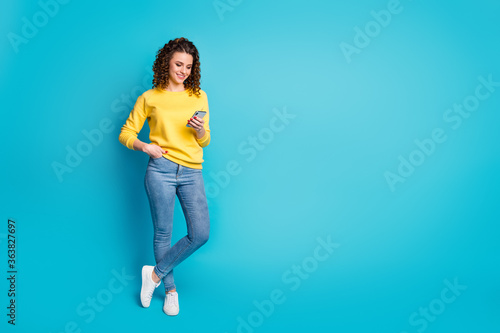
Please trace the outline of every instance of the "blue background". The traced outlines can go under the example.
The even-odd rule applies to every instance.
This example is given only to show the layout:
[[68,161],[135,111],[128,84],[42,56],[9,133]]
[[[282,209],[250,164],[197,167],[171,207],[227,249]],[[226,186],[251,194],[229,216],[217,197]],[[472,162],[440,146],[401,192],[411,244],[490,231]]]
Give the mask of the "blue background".
[[[500,3],[496,1],[402,1],[386,26],[371,32],[370,43],[348,59],[341,50],[341,43],[354,44],[356,26],[363,30],[374,19],[370,12],[386,10],[390,1],[228,1],[73,1],[59,6],[45,22],[39,21],[38,32],[16,48],[8,41],[12,33],[22,36],[24,21],[43,20],[43,9],[37,1],[2,1],[0,28],[1,41],[2,169],[1,184],[2,328],[20,332],[87,332],[163,330],[170,332],[299,332],[306,331],[359,332],[497,332],[500,328],[499,217],[500,87],[496,87],[455,130],[443,117],[448,109],[474,95],[480,76],[500,82]],[[163,287],[157,289],[149,309],[139,307],[140,267],[153,263],[152,224],[143,182],[148,155],[125,148],[118,141],[119,132],[139,93],[149,88],[156,51],[171,39],[183,36],[193,41],[201,54],[202,86],[209,98],[212,141],[204,151],[203,173],[209,198],[211,233],[209,242],[174,270],[181,312],[173,318],[162,313]],[[17,240],[16,327],[7,324],[7,218],[15,219]],[[390,188],[385,172],[397,174],[400,161],[419,149],[414,140],[430,139],[434,129],[441,128],[447,139],[425,155],[410,175]],[[66,164],[67,149],[85,145],[84,131],[98,130],[101,120],[113,126],[80,162],[59,179],[52,164]],[[312,258],[319,238],[330,239],[339,245],[323,262]],[[274,289],[282,290],[284,301],[265,315],[253,303],[267,304]],[[284,110],[294,117],[278,132],[269,132],[271,120]],[[176,201],[174,229],[176,240],[186,232],[182,210]],[[251,158],[240,150],[258,135],[265,143]],[[444,303],[441,294],[452,296],[445,281],[463,286],[450,303]],[[293,265],[306,265],[308,276],[290,273]],[[98,310],[91,310],[87,300],[98,297],[104,302]],[[417,313],[430,306],[436,314],[431,321]],[[239,165],[238,173],[224,177],[228,163]],[[114,272],[125,272],[128,280],[118,284]],[[148,141],[147,123],[139,138]],[[284,276],[296,278],[297,289]]]

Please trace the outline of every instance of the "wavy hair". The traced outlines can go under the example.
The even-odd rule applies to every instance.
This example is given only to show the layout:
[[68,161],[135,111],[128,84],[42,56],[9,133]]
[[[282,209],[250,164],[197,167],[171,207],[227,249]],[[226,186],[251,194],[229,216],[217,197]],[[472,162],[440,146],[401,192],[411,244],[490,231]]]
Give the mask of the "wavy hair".
[[200,86],[201,72],[200,67],[199,54],[197,49],[192,42],[185,38],[183,37],[171,40],[158,51],[156,57],[153,67],[153,87],[156,88],[164,89],[168,86],[169,78],[169,64],[172,57],[175,52],[181,52],[189,54],[193,57],[193,62],[190,75],[188,77],[184,82],[184,86],[189,92],[190,97],[194,93],[198,98],[200,95]]

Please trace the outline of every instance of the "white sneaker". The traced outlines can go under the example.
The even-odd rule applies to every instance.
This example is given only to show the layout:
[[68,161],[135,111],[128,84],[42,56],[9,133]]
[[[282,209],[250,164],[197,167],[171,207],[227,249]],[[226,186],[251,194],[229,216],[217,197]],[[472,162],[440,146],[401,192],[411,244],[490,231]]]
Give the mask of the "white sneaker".
[[163,310],[167,315],[174,316],[178,314],[179,313],[178,294],[177,292],[168,292],[165,298],[164,303]]
[[152,274],[154,266],[145,265],[142,269],[142,284],[140,296],[142,306],[146,308],[150,306],[150,302],[154,291],[160,284],[162,282],[155,283],[152,279]]

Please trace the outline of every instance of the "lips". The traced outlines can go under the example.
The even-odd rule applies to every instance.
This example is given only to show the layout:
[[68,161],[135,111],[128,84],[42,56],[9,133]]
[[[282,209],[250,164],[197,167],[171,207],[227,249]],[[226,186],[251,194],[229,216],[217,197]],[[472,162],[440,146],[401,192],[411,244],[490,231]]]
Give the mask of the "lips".
[[178,74],[177,75],[180,79],[184,79],[185,77],[185,76]]

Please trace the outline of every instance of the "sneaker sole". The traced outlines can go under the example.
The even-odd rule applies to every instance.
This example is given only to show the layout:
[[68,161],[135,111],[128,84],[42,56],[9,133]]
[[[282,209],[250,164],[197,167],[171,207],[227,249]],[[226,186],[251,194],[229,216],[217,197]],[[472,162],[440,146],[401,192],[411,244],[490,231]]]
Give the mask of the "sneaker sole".
[[179,311],[176,312],[178,313],[173,314],[175,313],[167,313],[164,308],[163,311],[166,315],[173,316],[175,316],[179,314]]
[[140,296],[141,304],[144,308],[148,308],[150,306],[150,302],[146,305],[143,301],[143,297],[142,297],[144,289],[144,282],[147,277],[147,274],[146,267],[144,267],[143,266],[141,275],[142,277],[141,292]]

